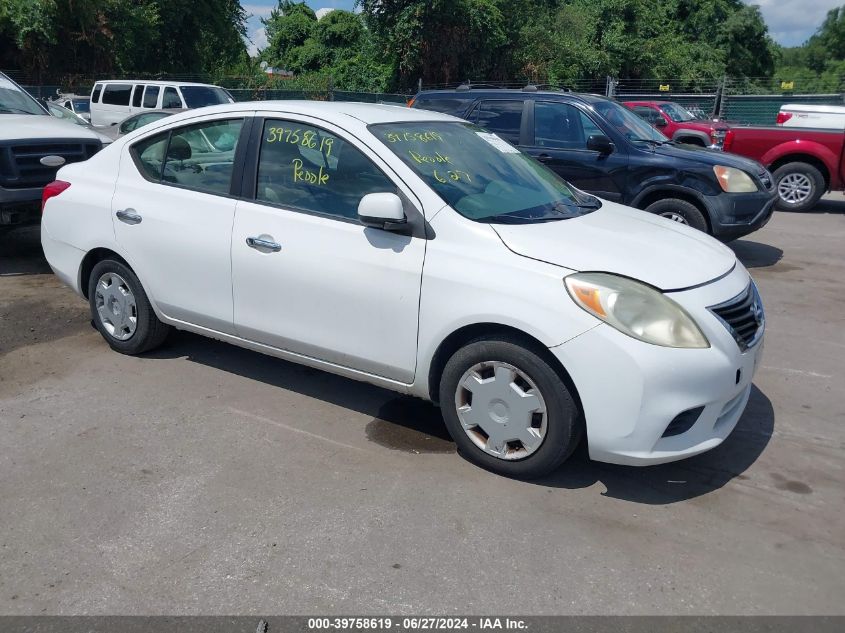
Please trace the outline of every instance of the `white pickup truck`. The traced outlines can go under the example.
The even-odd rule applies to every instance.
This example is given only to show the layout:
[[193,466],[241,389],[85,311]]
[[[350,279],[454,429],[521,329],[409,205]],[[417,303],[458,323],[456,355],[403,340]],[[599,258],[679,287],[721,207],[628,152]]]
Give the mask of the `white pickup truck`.
[[40,217],[40,203],[44,186],[55,179],[56,170],[64,164],[87,160],[102,148],[102,141],[98,134],[86,128],[52,116],[33,98],[16,83],[0,72],[0,232],[14,226],[37,222]]
[[785,127],[797,127],[823,129],[845,130],[845,106],[831,105],[801,104],[786,104],[780,107],[776,120],[777,125]]

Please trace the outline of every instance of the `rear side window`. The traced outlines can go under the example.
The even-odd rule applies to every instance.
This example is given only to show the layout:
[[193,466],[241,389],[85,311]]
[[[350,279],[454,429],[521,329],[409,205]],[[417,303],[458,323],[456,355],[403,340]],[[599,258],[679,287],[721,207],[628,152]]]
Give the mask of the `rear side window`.
[[174,87],[166,87],[164,91],[162,106],[163,109],[174,108],[183,108],[182,101]]
[[142,101],[144,86],[142,85],[136,85],[134,89],[132,101],[132,107],[140,107]]
[[92,102],[99,102],[102,89],[102,84],[96,84],[93,89],[91,99]]
[[470,100],[459,99],[433,98],[420,97],[414,101],[413,107],[417,109],[423,109],[447,114],[462,117]]
[[102,101],[103,104],[122,106],[129,106],[132,88],[132,84],[107,84],[103,92]]
[[158,86],[147,85],[146,87],[143,99],[143,108],[156,108],[158,100],[158,97],[160,90]]
[[169,137],[169,133],[165,133],[153,136],[134,145],[131,150],[134,156],[136,164],[144,177],[150,180],[159,181],[161,177],[165,153],[167,146]]
[[480,102],[479,106],[475,109],[470,117],[471,121],[516,145],[520,144],[520,131],[523,108],[523,100],[486,100]]
[[234,166],[234,156],[243,121],[243,119],[233,120],[212,121],[173,130],[165,157],[162,180],[194,190],[217,194],[229,194]]

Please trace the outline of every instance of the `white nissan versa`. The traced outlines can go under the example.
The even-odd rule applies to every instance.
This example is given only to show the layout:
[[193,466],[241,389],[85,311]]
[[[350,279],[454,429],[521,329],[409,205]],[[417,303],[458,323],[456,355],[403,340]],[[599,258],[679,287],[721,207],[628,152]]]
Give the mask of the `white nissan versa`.
[[113,350],[135,355],[161,345],[172,326],[440,403],[448,429],[464,456],[496,472],[524,478],[548,473],[568,457],[586,432],[592,459],[623,464],[654,464],[692,456],[717,446],[731,433],[746,405],[763,344],[764,316],[755,285],[731,250],[701,232],[655,216],[585,195],[493,134],[451,116],[394,106],[311,102],[268,102],[219,106],[168,117],[119,139],[86,162],[65,166],[45,191],[41,242],[55,274],[89,301],[94,323]]

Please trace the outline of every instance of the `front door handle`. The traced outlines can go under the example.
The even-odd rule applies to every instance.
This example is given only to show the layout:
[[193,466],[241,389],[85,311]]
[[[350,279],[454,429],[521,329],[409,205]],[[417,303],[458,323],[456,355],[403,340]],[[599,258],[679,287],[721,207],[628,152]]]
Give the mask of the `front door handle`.
[[552,160],[552,156],[548,154],[543,153],[541,154],[540,154],[536,157],[539,162],[544,163],[550,162]]
[[128,208],[124,210],[118,210],[116,213],[116,217],[123,222],[131,225],[135,225],[141,223],[142,218],[133,208]]
[[264,237],[246,237],[246,244],[252,248],[262,250],[267,250],[273,252],[279,252],[281,249],[281,245],[269,239],[265,239]]

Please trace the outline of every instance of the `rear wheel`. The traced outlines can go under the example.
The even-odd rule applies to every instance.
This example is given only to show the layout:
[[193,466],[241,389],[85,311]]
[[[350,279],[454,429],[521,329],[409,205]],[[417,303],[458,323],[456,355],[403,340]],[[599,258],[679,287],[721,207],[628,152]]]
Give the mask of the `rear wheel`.
[[701,211],[694,205],[686,200],[671,198],[664,198],[653,203],[644,210],[649,212],[679,223],[687,225],[702,231],[707,232],[707,223],[705,218]]
[[503,338],[492,340],[477,340],[458,350],[447,362],[440,382],[439,397],[446,426],[463,456],[487,469],[504,475],[522,478],[535,478],[548,474],[568,458],[577,446],[582,435],[581,422],[575,402],[566,385],[556,371],[540,356],[517,341]]
[[824,177],[818,169],[810,164],[799,162],[792,162],[779,167],[773,174],[778,194],[778,200],[777,207],[782,210],[795,211],[799,212],[809,210],[816,204],[823,194],[825,189]]
[[119,352],[131,355],[138,354],[154,349],[162,344],[170,331],[170,326],[163,323],[157,318],[138,278],[130,268],[121,262],[114,260],[103,260],[95,265],[89,278],[88,294],[93,323],[111,348]]

